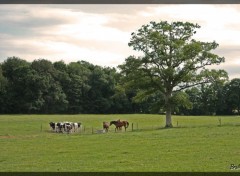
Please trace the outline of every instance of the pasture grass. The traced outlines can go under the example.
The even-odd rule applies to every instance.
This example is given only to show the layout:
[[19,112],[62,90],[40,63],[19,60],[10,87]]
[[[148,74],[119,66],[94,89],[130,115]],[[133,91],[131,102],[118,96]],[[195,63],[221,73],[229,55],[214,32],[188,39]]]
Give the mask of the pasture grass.
[[[174,128],[164,128],[166,118],[162,115],[142,115],[137,114],[131,115],[126,114],[124,115],[1,115],[0,118],[0,171],[11,172],[30,172],[28,171],[41,172],[129,172],[234,172],[240,170],[230,170],[231,164],[240,165],[240,149],[239,145],[240,127],[240,116],[173,116],[173,122]],[[82,122],[83,126],[81,132],[69,134],[55,133],[50,130],[49,123],[51,121],[57,122],[64,121]],[[130,125],[126,132],[114,132],[114,127],[111,125],[109,133],[101,134],[95,134],[96,130],[102,129],[102,122],[105,121],[118,120],[116,119],[128,120]],[[221,127],[220,125],[219,118],[221,118]]]

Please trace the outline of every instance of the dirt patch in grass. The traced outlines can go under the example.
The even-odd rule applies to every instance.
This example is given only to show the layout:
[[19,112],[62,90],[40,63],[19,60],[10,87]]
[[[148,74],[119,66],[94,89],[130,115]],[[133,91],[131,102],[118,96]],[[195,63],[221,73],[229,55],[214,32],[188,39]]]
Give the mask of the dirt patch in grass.
[[0,139],[31,139],[36,138],[40,135],[27,135],[19,136],[5,135],[0,135]]
[[3,136],[0,136],[0,139],[4,139],[13,138],[18,138],[16,136],[12,136],[7,135]]

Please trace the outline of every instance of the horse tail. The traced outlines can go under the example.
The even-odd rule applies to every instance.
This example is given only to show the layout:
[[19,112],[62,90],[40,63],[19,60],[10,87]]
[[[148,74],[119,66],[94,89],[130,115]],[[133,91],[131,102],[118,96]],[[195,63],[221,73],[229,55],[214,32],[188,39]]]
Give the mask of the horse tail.
[[129,122],[126,122],[127,125],[126,128],[129,126]]

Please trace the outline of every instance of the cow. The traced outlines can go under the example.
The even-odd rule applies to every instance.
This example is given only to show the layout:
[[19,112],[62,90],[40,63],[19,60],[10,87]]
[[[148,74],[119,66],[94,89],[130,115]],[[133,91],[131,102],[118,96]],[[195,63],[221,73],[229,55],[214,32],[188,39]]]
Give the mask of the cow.
[[69,122],[65,122],[63,125],[64,129],[64,131],[69,132],[67,133],[71,132],[71,131],[73,127],[73,123]]
[[57,125],[58,130],[56,130],[60,133],[61,131],[63,134],[63,127],[64,123],[62,122],[58,122]]
[[73,123],[72,124],[74,132],[78,132],[79,127],[80,129],[81,123],[75,123],[77,122]]
[[57,128],[56,123],[52,122],[49,123],[49,124],[52,129],[52,130],[56,132]]

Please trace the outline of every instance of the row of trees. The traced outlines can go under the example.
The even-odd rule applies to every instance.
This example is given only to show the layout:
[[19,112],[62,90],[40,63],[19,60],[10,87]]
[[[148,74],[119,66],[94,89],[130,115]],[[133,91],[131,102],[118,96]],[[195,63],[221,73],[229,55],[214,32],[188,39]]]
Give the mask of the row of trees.
[[[53,63],[44,59],[36,60],[30,63],[25,60],[15,57],[11,57],[4,61],[0,66],[0,113],[92,113],[96,114],[119,113],[164,113],[164,98],[159,92],[155,92],[147,96],[141,93],[142,89],[131,87],[126,84],[126,75],[122,72],[120,72],[113,68],[97,66],[84,61],[74,62],[66,64],[62,61],[55,62]],[[228,114],[239,113],[240,109],[240,79],[235,79],[228,81],[228,77],[226,72],[222,71],[221,79],[213,79],[216,80],[208,84],[204,84],[179,92],[174,95],[174,99],[172,103],[173,112],[178,114],[193,115],[199,115]],[[119,66],[120,70],[124,66]]]
[[125,92],[117,86],[120,78],[120,74],[116,72],[116,68],[102,67],[82,61],[65,64],[62,60],[54,63],[44,59],[36,60],[31,63],[17,57],[11,57],[4,61],[0,66],[0,113],[97,113],[131,113],[140,112],[141,104],[136,104],[131,102],[131,98],[134,96],[134,92]]
[[197,87],[192,88],[185,91],[191,103],[191,105],[189,109],[182,107],[181,107],[175,110],[181,114],[192,115],[225,115],[236,114],[240,115],[240,79],[235,78],[237,79],[233,79],[230,81],[220,82],[216,82],[209,84],[204,84]]

